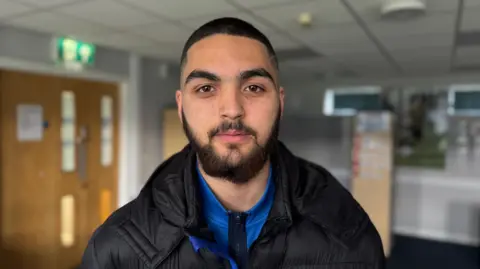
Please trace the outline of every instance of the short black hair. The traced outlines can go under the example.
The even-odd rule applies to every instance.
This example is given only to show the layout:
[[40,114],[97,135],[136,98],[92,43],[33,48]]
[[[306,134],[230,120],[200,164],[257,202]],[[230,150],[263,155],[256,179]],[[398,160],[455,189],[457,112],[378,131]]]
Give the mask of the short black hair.
[[183,48],[180,61],[182,69],[186,61],[188,50],[196,43],[207,37],[217,34],[223,34],[235,36],[240,36],[250,38],[259,41],[265,46],[272,61],[276,69],[278,69],[278,60],[275,51],[268,38],[260,31],[251,24],[243,20],[232,17],[224,17],[209,21],[201,26],[191,34],[191,35],[187,40]]

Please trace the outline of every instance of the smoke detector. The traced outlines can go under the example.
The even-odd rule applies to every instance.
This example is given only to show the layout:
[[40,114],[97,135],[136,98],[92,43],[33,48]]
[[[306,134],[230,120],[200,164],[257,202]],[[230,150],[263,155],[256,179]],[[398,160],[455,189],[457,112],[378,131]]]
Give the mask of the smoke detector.
[[425,0],[383,0],[381,11],[383,17],[388,19],[403,20],[417,17],[425,14],[426,10],[426,5]]

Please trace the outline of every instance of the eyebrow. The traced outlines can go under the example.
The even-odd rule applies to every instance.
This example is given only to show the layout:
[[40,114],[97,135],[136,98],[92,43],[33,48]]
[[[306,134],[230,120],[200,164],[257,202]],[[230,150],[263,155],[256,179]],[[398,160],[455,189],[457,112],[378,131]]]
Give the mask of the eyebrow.
[[188,84],[192,80],[201,78],[202,79],[206,79],[210,81],[214,81],[216,82],[220,81],[220,77],[213,73],[203,70],[193,70],[187,77],[184,84]]
[[[263,77],[269,79],[276,87],[276,84],[273,78],[273,77],[266,69],[262,68],[253,68],[255,69],[246,70],[241,72],[239,78],[240,80],[244,81],[254,77]],[[211,72],[203,70],[193,70],[186,78],[186,79],[184,84],[188,84],[190,82],[195,79],[205,79],[211,81],[217,82],[221,81],[221,80],[219,76]]]
[[242,71],[240,74],[240,79],[243,81],[247,80],[254,77],[263,77],[269,79],[276,87],[276,84],[273,78],[273,77],[266,69],[262,68],[254,68],[256,69],[245,70],[247,71]]

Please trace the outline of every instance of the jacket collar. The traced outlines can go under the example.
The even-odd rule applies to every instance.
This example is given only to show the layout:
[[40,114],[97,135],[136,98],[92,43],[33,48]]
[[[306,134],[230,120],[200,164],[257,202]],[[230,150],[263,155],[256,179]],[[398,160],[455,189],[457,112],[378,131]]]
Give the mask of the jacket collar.
[[[276,190],[274,202],[268,218],[260,236],[273,235],[288,229],[298,215],[305,218],[320,226],[346,246],[352,240],[359,231],[362,225],[368,217],[352,197],[331,174],[321,167],[294,156],[282,143],[278,142],[272,155],[273,175],[275,179]],[[195,170],[196,154],[189,144],[183,150],[170,158],[161,165],[152,176],[142,192],[151,192],[155,208],[159,210],[164,220],[176,226],[184,229],[185,233],[208,239],[213,238],[202,216],[201,197],[199,190],[197,176]]]

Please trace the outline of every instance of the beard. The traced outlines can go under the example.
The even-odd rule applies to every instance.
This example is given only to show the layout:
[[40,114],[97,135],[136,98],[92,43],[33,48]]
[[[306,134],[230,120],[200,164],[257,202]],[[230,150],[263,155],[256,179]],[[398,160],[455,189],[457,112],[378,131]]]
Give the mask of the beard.
[[[203,146],[195,136],[182,111],[182,123],[184,131],[193,149],[196,151],[198,159],[205,173],[211,177],[220,178],[231,182],[235,184],[244,184],[257,175],[265,165],[273,151],[279,134],[280,118],[280,108],[277,115],[266,142],[264,145],[259,144],[257,138],[257,133],[251,128],[245,125],[241,120],[231,121],[224,121],[216,128],[209,131],[208,134],[209,142]],[[240,131],[253,137],[254,143],[253,149],[243,156],[238,146],[234,144],[227,145],[229,150],[226,156],[221,156],[216,152],[212,143],[213,137],[220,132],[224,132],[230,130]],[[235,154],[241,155],[239,160],[235,161],[232,160]]]

